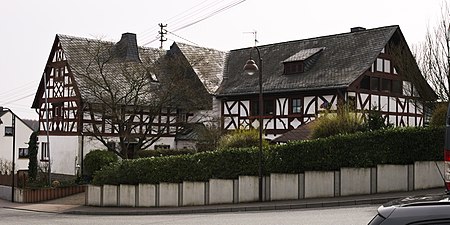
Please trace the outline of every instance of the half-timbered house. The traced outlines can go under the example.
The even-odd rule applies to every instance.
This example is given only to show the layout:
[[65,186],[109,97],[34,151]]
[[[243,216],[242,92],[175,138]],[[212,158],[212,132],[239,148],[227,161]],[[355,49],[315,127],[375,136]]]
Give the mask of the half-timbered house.
[[[138,113],[130,120],[134,127],[125,143],[132,144],[140,136],[157,136],[148,148],[194,148],[197,135],[188,133],[192,128],[217,123],[224,130],[258,128],[258,76],[244,75],[243,66],[252,53],[252,47],[225,52],[176,42],[167,50],[137,47],[135,34],[124,34],[119,42],[114,43],[57,34],[32,107],[39,112],[40,132],[40,161],[51,160],[52,172],[73,175],[82,164],[83,156],[92,149],[110,147],[118,142],[117,126],[104,111],[110,103],[97,98],[104,93],[88,84],[102,72],[92,68],[92,56],[83,51],[97,42],[109,48],[108,53],[97,55],[99,60],[112,55],[115,61],[136,64],[148,62],[158,65],[158,69],[148,69],[144,71],[151,86],[156,88],[164,81],[170,85],[165,89],[178,93],[177,104],[170,101],[154,115],[143,109],[152,102],[150,96],[139,96]],[[324,110],[336,111],[342,104],[348,104],[362,115],[369,110],[380,110],[387,122],[396,126],[423,126],[427,121],[426,102],[436,100],[436,95],[421,74],[398,25],[371,29],[353,28],[351,32],[301,40],[258,46],[263,63],[262,85],[264,94],[263,113],[263,127],[266,139],[274,139],[313,121]],[[107,78],[123,84],[116,71],[107,68]],[[114,93],[121,94],[126,88],[120,86]],[[126,109],[133,108],[137,104],[128,104]],[[50,152],[48,146],[47,135],[50,141]]]
[[[353,28],[347,33],[287,42],[258,46],[263,63],[257,66],[262,67],[263,109],[263,127],[266,139],[273,139],[291,130],[313,121],[322,110],[336,110],[342,104],[347,103],[361,113],[380,109],[386,122],[398,126],[423,126],[427,119],[423,103],[437,99],[436,95],[421,74],[407,45],[399,26],[388,26],[374,29]],[[243,73],[243,65],[249,58],[252,48],[231,50],[225,66],[224,80],[218,94],[222,104],[222,127],[226,130],[254,127],[258,127],[258,76],[249,76]],[[252,58],[257,58],[255,51]]]
[[[143,149],[196,147],[185,138],[177,140],[177,133],[187,131],[183,128],[185,124],[207,122],[212,118],[220,116],[212,113],[215,102],[213,95],[220,84],[225,53],[216,50],[174,43],[169,50],[138,47],[135,34],[125,33],[118,43],[61,35],[57,34],[32,106],[39,112],[40,136],[40,161],[50,162],[52,173],[75,175],[83,165],[83,157],[91,150],[108,148],[119,152],[125,148],[127,153],[137,150],[133,147],[139,144]],[[131,80],[130,76],[142,76],[143,80]],[[158,90],[159,94],[155,96],[153,89]],[[130,70],[133,74],[125,76]],[[146,143],[139,142],[151,139]],[[208,60],[215,61],[213,65]],[[146,89],[152,90],[139,92]]]

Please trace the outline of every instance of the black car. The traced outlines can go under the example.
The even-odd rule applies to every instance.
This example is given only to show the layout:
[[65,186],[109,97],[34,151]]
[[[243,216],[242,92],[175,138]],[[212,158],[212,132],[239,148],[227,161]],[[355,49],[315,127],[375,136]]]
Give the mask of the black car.
[[446,194],[440,195],[433,195],[409,197],[389,202],[383,205],[378,208],[378,213],[369,223],[369,225],[432,225],[443,225],[445,224],[450,225],[450,201],[449,199],[450,195]]

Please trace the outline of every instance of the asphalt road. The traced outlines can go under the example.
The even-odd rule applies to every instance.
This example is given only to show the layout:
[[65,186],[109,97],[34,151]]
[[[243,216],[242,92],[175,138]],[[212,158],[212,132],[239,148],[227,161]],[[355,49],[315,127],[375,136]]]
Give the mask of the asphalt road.
[[142,225],[150,225],[154,224],[163,225],[173,225],[177,224],[190,225],[209,224],[224,225],[234,224],[259,225],[274,224],[281,225],[285,224],[314,225],[350,225],[367,224],[376,213],[377,205],[364,205],[366,206],[351,207],[327,208],[275,211],[242,212],[230,213],[198,214],[171,215],[137,216],[96,216],[74,215],[47,213],[42,213],[0,208],[0,224],[3,225],[46,225],[50,224],[67,225],[89,224],[96,225],[131,224]]

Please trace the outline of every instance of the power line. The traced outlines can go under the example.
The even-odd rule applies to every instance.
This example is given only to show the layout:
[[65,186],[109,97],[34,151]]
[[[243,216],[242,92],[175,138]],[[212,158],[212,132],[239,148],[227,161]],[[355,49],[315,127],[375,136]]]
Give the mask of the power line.
[[[190,10],[200,6],[207,1],[203,1],[195,6],[186,11],[175,16],[170,18],[166,23],[170,25],[170,26],[175,28],[171,32],[175,32],[186,28],[196,24],[209,18],[220,13],[225,11],[242,3],[247,0],[243,0],[233,1],[228,3],[224,7],[223,5],[218,8],[216,7],[226,0],[218,0],[210,3],[204,6],[199,9],[194,10],[193,12],[187,13]],[[145,42],[144,46],[154,42],[157,40],[152,38],[150,41]],[[194,19],[188,20],[184,19],[187,17],[195,18]],[[148,35],[144,35],[144,40],[145,40]],[[173,17],[175,20],[171,23],[170,23]],[[188,15],[181,16],[181,15],[186,14]],[[213,11],[209,10],[213,8]],[[182,17],[177,18],[178,16]],[[180,26],[176,26],[180,24]]]
[[176,37],[186,41],[195,45],[200,46],[196,43],[191,41],[176,34],[172,32],[168,31],[166,32]]
[[20,98],[9,101],[2,104],[3,105],[11,104],[12,103],[26,98],[31,96],[35,95],[35,93],[31,93],[31,94],[21,97]]
[[181,30],[196,24],[205,20],[211,17],[229,9],[242,3],[246,1],[247,0],[241,0],[237,2],[235,2],[233,3],[210,13],[207,15],[201,18],[196,20],[197,21],[192,22],[180,27],[175,29],[174,32]]

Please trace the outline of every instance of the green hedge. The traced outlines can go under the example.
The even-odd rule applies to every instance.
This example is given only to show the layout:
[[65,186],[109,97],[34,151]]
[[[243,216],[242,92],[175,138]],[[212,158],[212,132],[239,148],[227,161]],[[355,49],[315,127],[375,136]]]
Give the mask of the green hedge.
[[[298,142],[277,146],[264,150],[264,174],[275,173],[297,173],[314,170],[318,171],[337,170],[342,167],[372,167],[378,164],[410,164],[416,161],[426,161],[443,160],[444,130],[441,126],[440,128],[399,128],[337,136],[309,141]],[[106,167],[96,173],[93,184],[129,184],[190,181],[206,181],[211,178],[234,179],[241,175],[258,175],[258,148],[247,148],[245,149],[233,149],[187,155],[152,158],[144,158],[133,160],[125,160]]]

